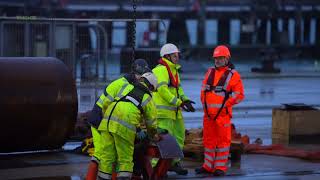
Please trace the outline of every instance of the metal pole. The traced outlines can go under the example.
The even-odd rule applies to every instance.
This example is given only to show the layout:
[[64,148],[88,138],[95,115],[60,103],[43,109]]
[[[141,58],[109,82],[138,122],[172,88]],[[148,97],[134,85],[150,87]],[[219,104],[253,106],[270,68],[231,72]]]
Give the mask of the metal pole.
[[54,53],[53,53],[54,51],[53,50],[54,42],[53,42],[55,38],[54,37],[54,32],[55,32],[53,28],[54,28],[54,22],[50,23],[49,24],[49,56],[54,57]]
[[[77,65],[76,62],[76,49],[75,51],[76,45],[76,40],[75,42],[76,38],[76,27],[75,23],[72,23],[72,54],[71,56],[73,57],[71,57],[73,65],[73,71],[72,69],[74,76],[75,80],[77,76],[76,71],[77,67],[75,66]],[[68,65],[71,67],[72,67],[72,64]]]
[[24,28],[25,32],[24,30],[24,41],[25,39],[24,46],[24,56],[29,56],[30,54],[29,49],[30,51],[29,45],[30,47],[30,35],[29,37],[30,33],[30,23],[27,22],[23,24],[26,26]]
[[96,71],[97,81],[99,78],[99,72],[100,56],[100,34],[98,29],[97,28],[96,26],[95,29],[94,27],[97,37],[97,43],[96,52],[97,56],[96,67]]
[[[99,24],[92,24],[80,23],[82,24],[78,24],[78,26],[91,27],[97,28],[96,30],[95,28],[95,30],[97,33],[98,35],[97,29],[101,31],[105,40],[106,55],[108,53],[107,48],[107,33],[103,27],[104,26],[102,26]],[[106,64],[104,59],[104,81],[106,78]],[[99,56],[99,61],[101,58],[99,54]],[[99,43],[99,49],[100,47],[100,41]]]
[[1,40],[0,45],[0,55],[3,56],[4,54],[3,55],[4,50],[3,47],[4,41],[3,37],[4,38],[3,34],[4,32],[4,25],[2,21],[0,23],[0,42]]
[[104,44],[105,49],[105,58],[103,60],[104,71],[103,78],[104,76],[103,80],[104,80],[108,79],[106,78],[107,72],[106,62],[108,55],[108,41],[107,30],[103,29],[102,29],[105,41],[104,39],[105,45]]
[[53,21],[52,34],[52,53],[53,57],[56,57],[57,56],[56,49],[56,40],[55,36],[56,36],[55,32],[56,32],[57,25],[56,21]]
[[165,38],[164,36],[165,40],[165,43],[167,43],[167,33],[168,31],[165,23],[162,19],[161,21],[158,21],[164,26]]

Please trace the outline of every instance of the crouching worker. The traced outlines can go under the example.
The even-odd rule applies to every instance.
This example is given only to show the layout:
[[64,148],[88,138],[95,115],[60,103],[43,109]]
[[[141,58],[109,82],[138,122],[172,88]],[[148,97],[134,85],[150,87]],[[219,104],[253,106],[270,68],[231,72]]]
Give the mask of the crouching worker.
[[101,149],[100,162],[99,166],[98,179],[111,179],[113,171],[117,170],[117,179],[130,179],[133,171],[133,161],[134,143],[136,135],[136,129],[145,119],[145,124],[147,128],[148,137],[153,137],[156,133],[156,107],[152,100],[151,92],[157,89],[157,80],[153,73],[147,72],[142,75],[138,80],[139,81],[132,84],[128,84],[118,92],[119,96],[108,107],[105,112],[104,117],[99,126],[98,130],[101,135],[101,141],[99,141]]
[[100,134],[97,129],[101,122],[108,106],[113,102],[120,99],[122,95],[122,90],[129,84],[133,84],[139,80],[144,73],[151,71],[146,60],[142,59],[136,59],[132,64],[131,68],[131,72],[115,80],[105,87],[104,91],[97,100],[92,110],[88,119],[88,123],[90,124],[93,139],[94,149],[94,153],[92,157],[91,162],[89,166],[90,167],[88,171],[95,175],[89,177],[92,179],[96,179],[97,166],[99,165],[100,161],[101,148],[100,147]]

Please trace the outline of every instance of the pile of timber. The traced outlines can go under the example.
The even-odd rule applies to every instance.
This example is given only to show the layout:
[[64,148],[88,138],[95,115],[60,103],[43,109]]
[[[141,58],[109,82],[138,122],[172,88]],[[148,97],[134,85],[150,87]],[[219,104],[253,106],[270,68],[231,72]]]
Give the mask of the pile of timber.
[[186,130],[185,137],[185,141],[184,152],[188,152],[187,153],[191,152],[197,154],[203,154],[204,149],[203,146],[203,140],[202,142],[203,133],[202,129],[198,128],[194,129],[192,129]]
[[[186,130],[186,132],[185,145],[183,150],[186,157],[190,157],[199,159],[203,159],[203,154],[204,150],[203,143],[203,132],[202,128],[194,128],[196,129],[192,129]],[[241,155],[244,151],[244,146],[248,144],[249,144],[249,138],[247,135],[243,135],[243,136],[239,133],[237,132],[235,127],[232,123],[232,138],[230,151],[231,157],[231,159],[239,160],[241,157]]]

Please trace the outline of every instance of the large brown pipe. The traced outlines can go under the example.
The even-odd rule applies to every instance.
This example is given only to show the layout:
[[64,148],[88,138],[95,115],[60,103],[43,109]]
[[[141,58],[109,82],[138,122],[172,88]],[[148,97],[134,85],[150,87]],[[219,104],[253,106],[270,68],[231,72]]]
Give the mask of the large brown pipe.
[[35,150],[56,149],[61,147],[66,141],[68,137],[72,132],[77,118],[78,104],[76,88],[72,73],[63,62],[55,58],[45,57],[2,57],[0,60],[0,141],[0,153]]

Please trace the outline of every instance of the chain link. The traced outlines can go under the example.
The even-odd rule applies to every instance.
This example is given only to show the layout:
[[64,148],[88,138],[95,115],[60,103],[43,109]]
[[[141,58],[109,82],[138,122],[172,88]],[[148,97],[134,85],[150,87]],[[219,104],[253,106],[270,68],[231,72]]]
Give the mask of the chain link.
[[135,58],[135,52],[136,36],[136,18],[137,0],[132,0],[133,6],[132,24],[133,29],[132,30],[132,62],[134,62]]

